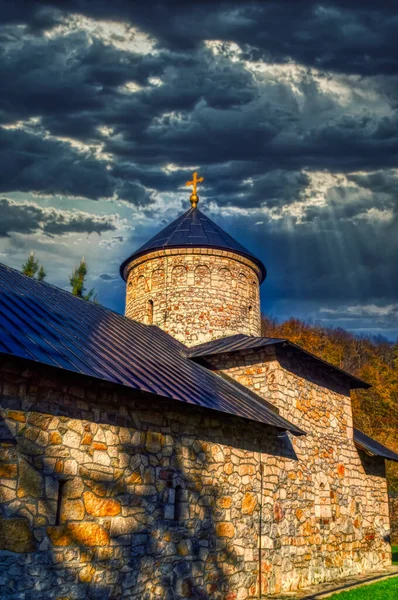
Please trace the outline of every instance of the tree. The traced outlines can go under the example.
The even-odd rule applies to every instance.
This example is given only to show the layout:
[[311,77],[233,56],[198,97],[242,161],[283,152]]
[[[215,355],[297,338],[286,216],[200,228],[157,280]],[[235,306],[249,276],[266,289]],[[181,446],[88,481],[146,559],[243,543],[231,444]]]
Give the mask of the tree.
[[39,281],[44,281],[45,277],[46,277],[46,273],[42,264],[39,268],[39,261],[35,257],[33,250],[29,256],[27,260],[22,267],[22,273],[26,276],[33,278],[35,278]]
[[85,281],[87,274],[87,266],[83,257],[79,266],[75,268],[72,274],[69,278],[70,283],[72,290],[72,294],[85,300],[90,301],[96,302],[96,294],[93,288],[87,293],[85,293]]
[[37,276],[37,280],[40,281],[44,281],[45,277],[46,277],[46,273],[43,266],[41,265],[38,272]]

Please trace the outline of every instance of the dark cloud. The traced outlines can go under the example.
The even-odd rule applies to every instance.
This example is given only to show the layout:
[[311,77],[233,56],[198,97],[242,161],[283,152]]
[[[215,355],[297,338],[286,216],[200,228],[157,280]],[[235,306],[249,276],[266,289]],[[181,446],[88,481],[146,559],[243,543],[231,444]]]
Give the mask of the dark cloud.
[[[175,193],[190,176],[194,166],[206,177],[200,193],[202,206],[210,210],[215,204],[238,217],[218,221],[264,260],[269,270],[265,308],[289,298],[296,308],[309,300],[332,308],[389,302],[397,297],[397,205],[398,179],[394,171],[398,160],[398,48],[396,3],[347,0],[292,2],[234,1],[206,2],[114,0],[110,2],[20,0],[3,3],[0,18],[4,25],[0,30],[0,123],[12,128],[0,129],[1,191],[58,194],[94,199],[119,198],[148,216],[158,194]],[[16,204],[3,200],[0,236],[15,231],[30,233],[41,230],[54,236],[69,231],[110,231],[116,224],[105,217],[75,217],[57,210],[52,216],[35,204]],[[98,20],[124,23],[150,36],[154,48],[144,51],[122,48],[116,29],[106,37],[92,27]],[[317,189],[312,177],[313,172],[341,175],[342,180]],[[117,234],[101,245],[110,252],[123,245]],[[135,231],[133,245],[145,233]],[[85,27],[82,18],[94,19]],[[265,68],[256,70],[256,62]]]
[[396,32],[397,22],[396,2],[387,0],[377,4],[369,0],[333,0],[323,3],[313,0],[298,2],[294,0],[264,2],[260,0],[246,2],[229,0],[212,3],[202,0],[187,2],[183,0],[158,0],[138,3],[127,0],[115,0],[111,2],[87,2],[80,0],[72,0],[43,2],[35,0],[6,2],[1,13],[2,22],[28,24],[31,31],[39,32],[60,23],[63,13],[76,12],[97,19],[127,20],[155,37],[160,45],[173,50],[190,51],[198,47],[204,39],[216,39],[236,42],[247,47],[246,54],[253,59],[264,58],[283,63],[290,60],[318,68],[366,75],[384,73],[389,74],[398,73],[398,57]]
[[40,133],[36,134],[24,131],[14,130],[5,130],[0,128],[0,163],[2,167],[2,176],[0,180],[0,191],[4,192],[17,191],[28,191],[41,192],[49,194],[61,194],[77,196],[85,196],[92,199],[113,195],[114,184],[106,170],[104,163],[91,156],[89,152],[79,153],[66,143],[41,137]]
[[2,197],[0,200],[0,237],[8,237],[12,232],[17,233],[30,234],[41,231],[48,235],[62,235],[68,233],[101,233],[115,230],[116,228],[114,216],[103,217],[80,212],[74,214],[68,211],[63,211],[52,208],[43,208],[33,203],[19,203]]

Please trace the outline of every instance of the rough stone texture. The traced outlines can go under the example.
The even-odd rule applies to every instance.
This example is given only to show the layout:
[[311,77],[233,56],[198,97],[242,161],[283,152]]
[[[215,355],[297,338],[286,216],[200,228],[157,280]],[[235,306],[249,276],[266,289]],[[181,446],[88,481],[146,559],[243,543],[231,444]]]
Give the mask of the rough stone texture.
[[36,545],[32,535],[32,532],[26,519],[16,518],[4,519],[0,518],[0,548],[16,553],[22,553],[31,552],[35,550]]
[[390,518],[391,526],[391,540],[394,545],[398,545],[398,493],[391,491],[389,495]]
[[[130,390],[34,364],[27,369],[23,361],[2,362],[0,370],[0,412],[15,441],[0,446],[0,463],[11,476],[0,481],[2,524],[23,520],[37,548],[10,549],[4,536],[0,536],[0,597],[9,600],[95,599],[104,600],[179,600],[193,598],[208,600],[245,600],[258,597],[260,581],[263,596],[389,565],[388,520],[383,461],[358,453],[352,442],[348,393],[329,381],[315,383],[313,373],[296,389],[290,378],[298,376],[272,358],[252,359],[249,365],[222,365],[231,377],[247,376],[246,384],[265,394],[264,369],[269,368],[269,395],[292,420],[301,410],[309,436],[297,438],[263,425],[182,403],[145,397]],[[64,479],[61,524],[55,525],[60,480]]]
[[[279,490],[279,497],[273,504],[273,517],[286,537],[282,536],[282,580],[275,584],[276,593],[384,566],[390,565],[390,532],[388,498],[384,459],[368,457],[354,446],[351,404],[349,390],[337,375],[315,367],[305,366],[292,355],[270,348],[262,349],[214,356],[209,359],[214,368],[237,381],[272,403],[282,416],[299,425],[307,432],[306,436],[293,439],[292,443],[297,459],[296,468],[292,468],[286,473],[287,481]],[[262,548],[271,549],[275,543],[267,536],[262,541]],[[290,537],[289,524],[294,511],[295,537]]]
[[210,249],[193,248],[157,251],[137,259],[130,264],[127,282],[126,308],[125,315],[142,323],[157,325],[187,345],[191,345],[238,333],[257,336],[261,334],[258,267],[250,261],[236,254]]

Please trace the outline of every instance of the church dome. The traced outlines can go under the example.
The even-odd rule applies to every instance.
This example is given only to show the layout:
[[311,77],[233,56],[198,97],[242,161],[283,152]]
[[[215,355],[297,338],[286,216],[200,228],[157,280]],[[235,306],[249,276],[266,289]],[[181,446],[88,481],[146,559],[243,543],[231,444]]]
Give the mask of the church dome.
[[138,249],[123,262],[120,268],[120,272],[123,279],[127,279],[127,267],[131,262],[137,258],[153,251],[165,249],[178,248],[208,248],[235,253],[244,257],[250,260],[259,267],[260,272],[259,277],[261,282],[266,278],[266,269],[263,263],[249,251],[227,233],[196,207],[192,207],[187,211],[181,215]]
[[259,286],[266,276],[266,269],[261,261],[196,208],[199,198],[195,187],[204,179],[195,172],[192,181],[186,183],[194,188],[190,198],[191,208],[143,245],[124,261],[119,269],[126,284],[126,316],[139,322],[160,327],[178,340],[189,346],[230,335],[240,334],[257,336],[261,335],[261,319]]

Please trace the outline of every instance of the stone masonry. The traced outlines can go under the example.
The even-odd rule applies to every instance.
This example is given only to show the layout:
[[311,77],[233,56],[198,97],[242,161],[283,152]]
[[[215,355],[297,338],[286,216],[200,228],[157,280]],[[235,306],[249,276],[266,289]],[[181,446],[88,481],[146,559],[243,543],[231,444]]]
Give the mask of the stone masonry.
[[253,262],[235,253],[208,248],[185,248],[159,250],[135,259],[128,267],[126,302],[126,316],[143,323],[157,325],[177,339],[189,346],[226,336],[241,333],[257,336],[261,335],[259,287],[259,269]]
[[[40,365],[26,366],[23,360],[3,360],[0,366],[0,402],[3,421],[1,446],[0,597],[9,600],[76,600],[91,599],[168,600],[195,598],[205,600],[248,600],[386,565],[390,561],[384,461],[358,453],[352,441],[348,389],[329,377],[307,372],[305,379],[300,379],[293,364],[282,365],[275,355],[253,353],[245,360],[240,356],[220,357],[214,365],[273,401],[283,415],[293,419],[302,410],[302,425],[310,434],[299,439],[271,427],[202,408],[140,394],[135,391]],[[263,378],[267,370],[269,385]]]
[[[389,511],[384,461],[367,455],[357,449],[353,441],[352,413],[349,387],[340,376],[315,366],[310,362],[306,366],[292,354],[270,348],[214,356],[208,359],[215,369],[251,389],[278,408],[282,416],[303,427],[308,435],[294,440],[294,448],[297,458],[297,471],[292,471],[286,476],[293,481],[299,480],[299,490],[297,496],[288,492],[287,499],[300,501],[295,514],[301,524],[295,531],[297,538],[289,541],[296,547],[296,556],[283,564],[281,587],[284,591],[323,581],[331,581],[345,575],[358,573],[391,564]],[[281,553],[290,555],[286,547]]]
[[391,536],[392,544],[398,545],[398,492],[390,491],[389,498],[390,513],[391,531]]

